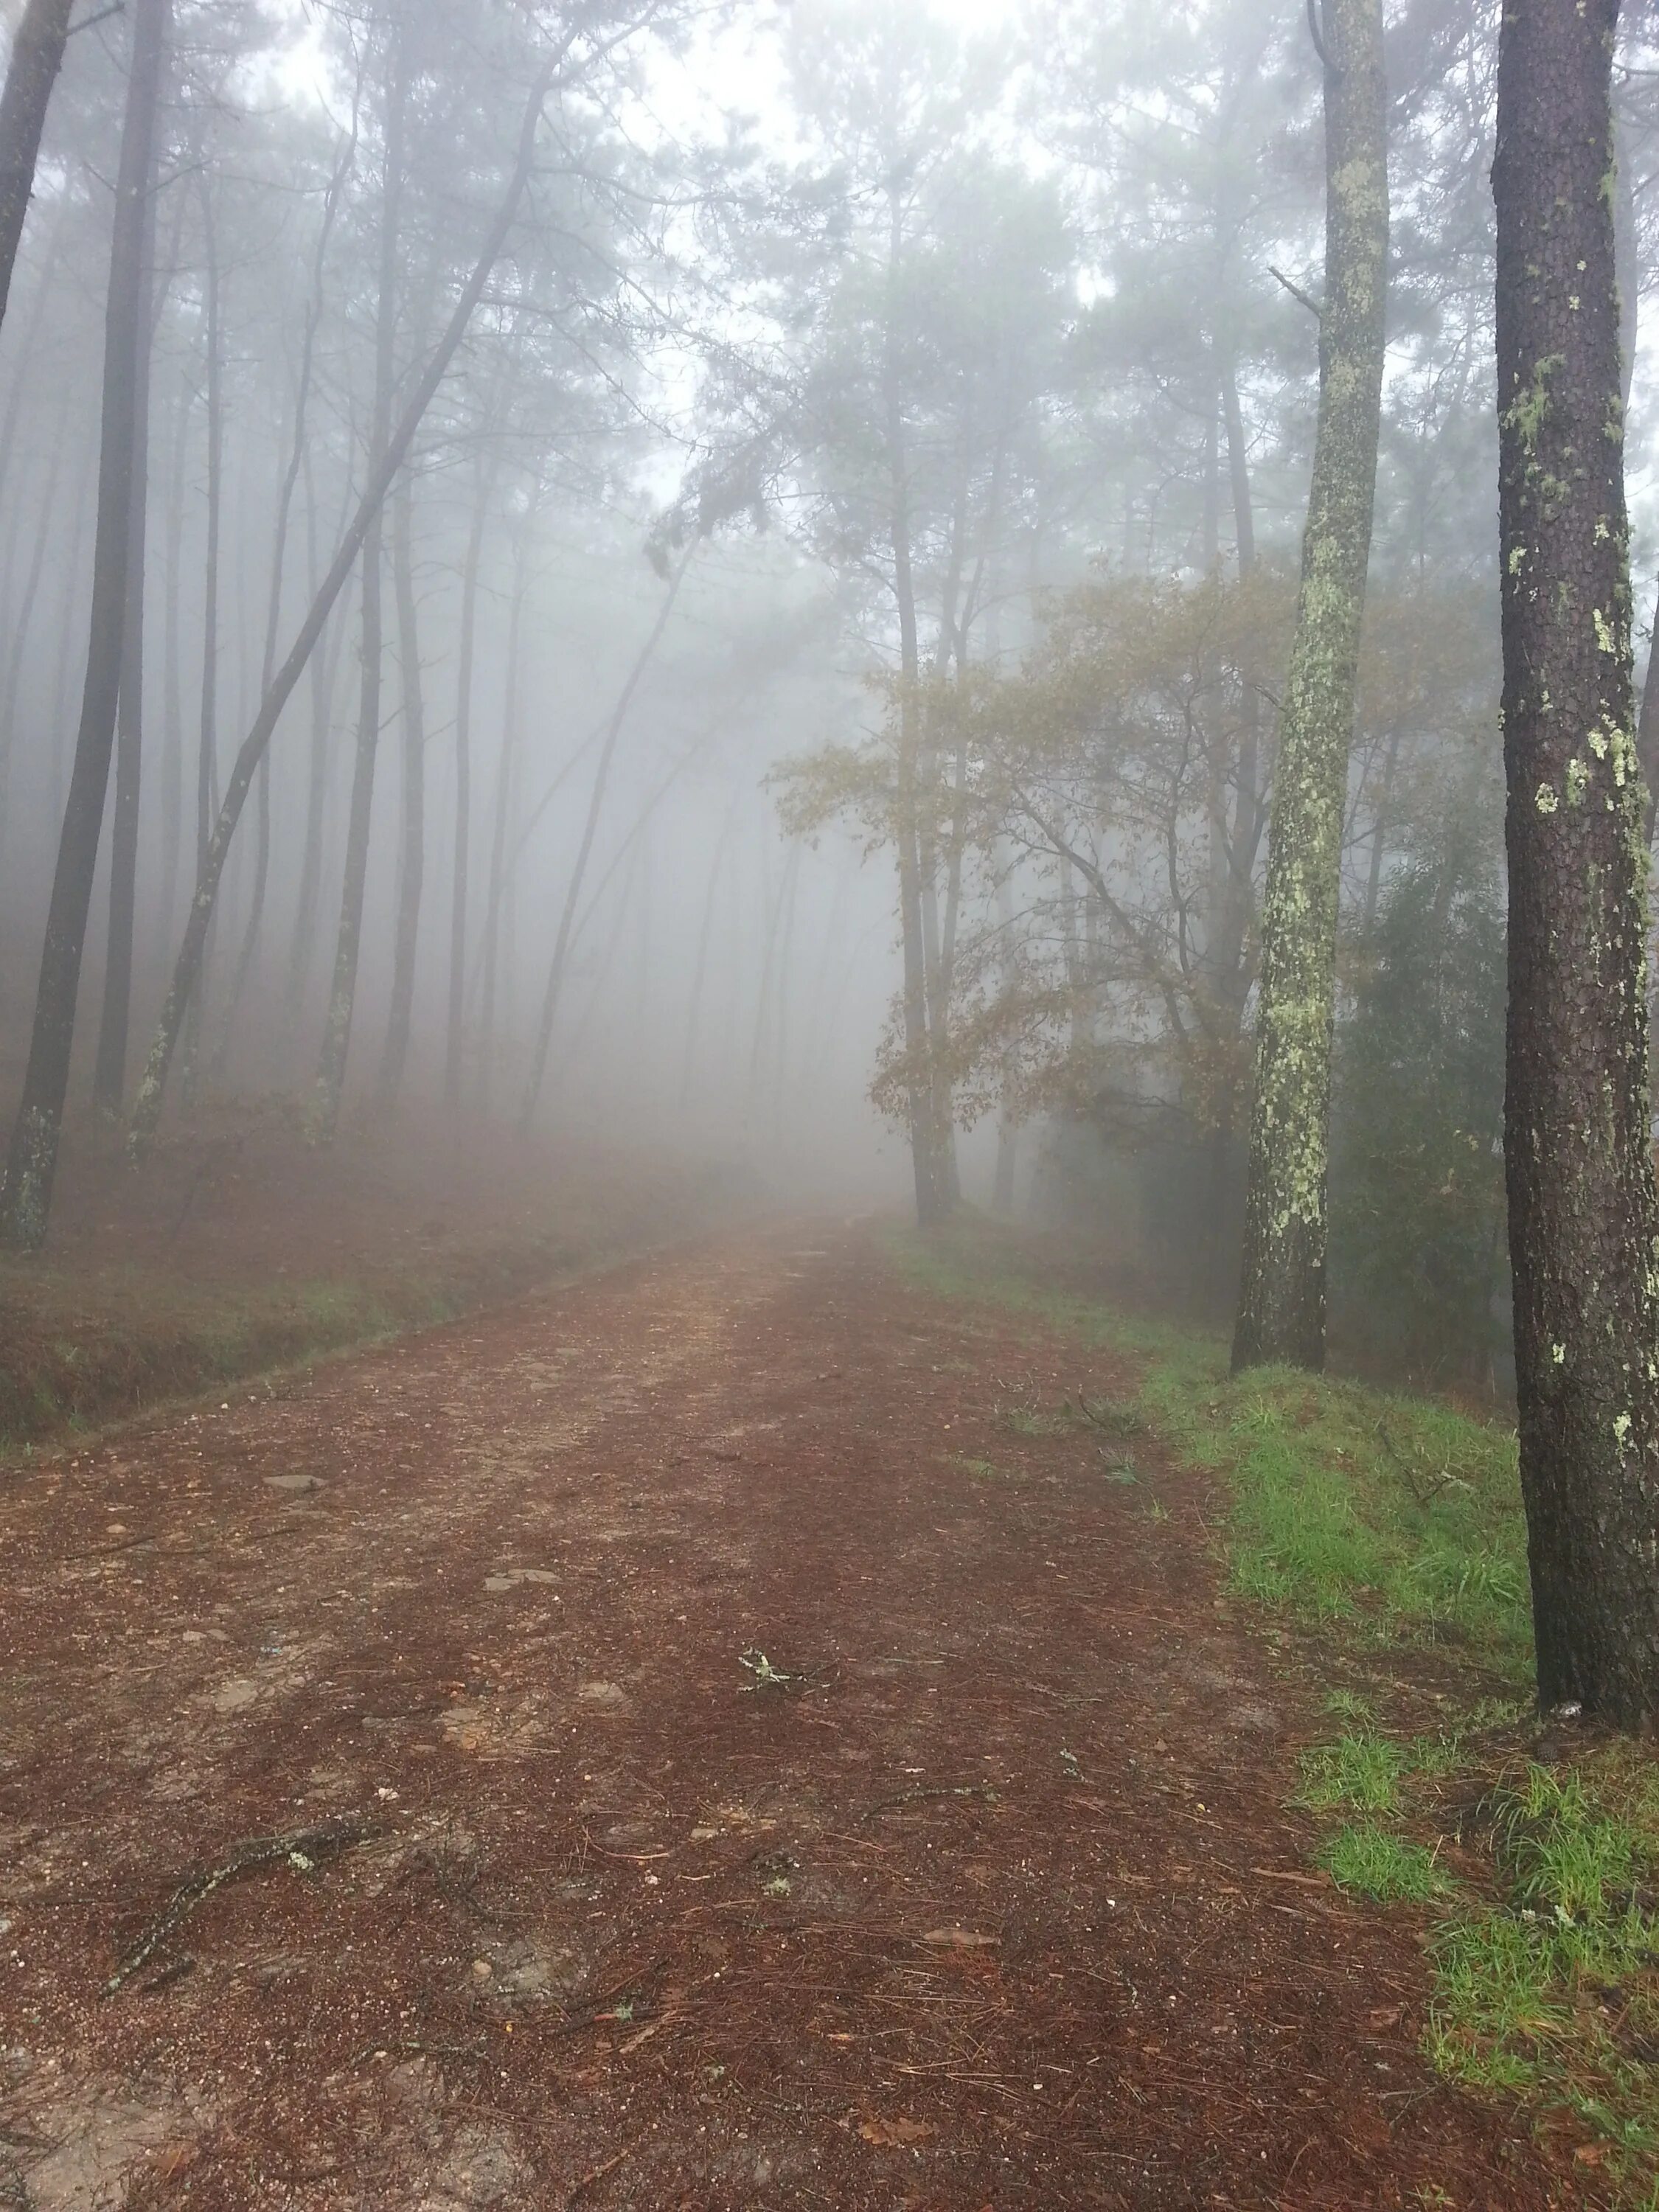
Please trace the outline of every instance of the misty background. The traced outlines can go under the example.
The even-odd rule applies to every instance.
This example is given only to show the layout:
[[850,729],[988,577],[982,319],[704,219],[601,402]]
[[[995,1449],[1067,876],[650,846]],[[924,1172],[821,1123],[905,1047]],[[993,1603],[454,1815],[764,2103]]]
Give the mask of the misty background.
[[[279,721],[234,836],[167,1097],[171,1117],[230,1097],[273,1098],[326,1139],[319,1081],[358,1130],[440,1113],[464,1129],[579,1130],[719,1159],[786,1200],[900,1201],[921,1085],[954,1197],[1097,1233],[1203,1308],[1225,1310],[1237,1267],[1259,879],[1313,434],[1324,201],[1319,64],[1301,8],[1255,0],[1146,8],[824,0],[760,6],[173,1],[156,117],[143,283],[142,610],[128,617],[119,742],[77,1006],[71,1115],[130,1104],[234,759],[489,229],[541,57],[565,41],[526,192],[383,511],[372,610],[358,562]],[[1337,1298],[1398,1366],[1493,1382],[1502,1334],[1502,909],[1489,173],[1497,11],[1401,0],[1388,33],[1394,240],[1382,463],[1346,836],[1333,1218]],[[8,1100],[20,1081],[88,648],[105,305],[134,10],[91,12],[70,40],[0,343],[0,1020]],[[1656,57],[1633,23],[1619,61],[1626,317],[1637,318],[1652,267]],[[905,1030],[895,820],[918,811],[922,1034]],[[1638,580],[1653,571],[1647,356],[1637,344],[1628,439]],[[133,881],[130,1002],[115,963],[123,839]],[[920,732],[915,791],[899,791],[904,717]],[[348,851],[355,786],[368,843]]]

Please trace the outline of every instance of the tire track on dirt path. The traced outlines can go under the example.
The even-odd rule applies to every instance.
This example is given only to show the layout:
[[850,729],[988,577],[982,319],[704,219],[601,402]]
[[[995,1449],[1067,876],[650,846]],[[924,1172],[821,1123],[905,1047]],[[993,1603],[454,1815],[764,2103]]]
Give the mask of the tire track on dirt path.
[[[0,1794],[1,2018],[14,2168],[34,2207],[153,2203],[240,2208],[610,2206],[1541,2206],[1557,2200],[1534,2147],[1430,2077],[1416,2054],[1425,1981],[1411,1930],[1299,1877],[1307,1835],[1284,1809],[1297,1718],[1206,1563],[1203,1485],[1146,1462],[1152,1486],[1114,1484],[1073,1433],[1016,1433],[1007,1411],[1115,1387],[1110,1361],[993,1315],[943,1305],[898,1283],[868,1228],[790,1224],[646,1262],[10,1471],[0,1504],[10,1581]],[[204,1898],[153,1978],[103,2002],[100,1986],[183,1875],[240,1843],[362,1811],[380,1832],[313,1873],[277,1863]]]

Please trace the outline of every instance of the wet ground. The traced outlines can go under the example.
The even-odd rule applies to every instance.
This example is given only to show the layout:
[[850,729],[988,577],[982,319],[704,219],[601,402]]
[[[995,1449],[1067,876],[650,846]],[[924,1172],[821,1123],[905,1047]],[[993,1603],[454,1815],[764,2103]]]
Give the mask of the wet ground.
[[1564,2203],[1518,2118],[1447,2091],[1419,2057],[1426,1978],[1412,1924],[1346,1902],[1306,1862],[1309,1833],[1285,1808],[1308,1714],[1217,1585],[1204,1482],[1061,1407],[1124,1391],[1105,1356],[904,1285],[871,1225],[812,1223],[685,1250],[7,1469],[0,1483],[6,1589],[0,1744],[0,2206],[280,2208],[867,2208],[1505,2207]]

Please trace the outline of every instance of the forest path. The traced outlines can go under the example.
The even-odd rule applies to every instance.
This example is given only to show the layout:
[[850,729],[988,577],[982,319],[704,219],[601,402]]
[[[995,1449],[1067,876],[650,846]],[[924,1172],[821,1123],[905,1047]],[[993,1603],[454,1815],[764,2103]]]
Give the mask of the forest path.
[[[653,1260],[5,1471],[0,1507],[7,1579],[0,1781],[0,2203],[256,2208],[661,2207],[1533,2207],[1553,2199],[1520,2126],[1441,2087],[1418,2058],[1425,1978],[1411,1928],[1348,1905],[1306,1866],[1307,1831],[1286,1812],[1298,1716],[1256,1641],[1215,1591],[1202,1484],[1135,1450],[1141,1481],[1111,1481],[1096,1440],[1007,1415],[1115,1387],[1109,1358],[982,1307],[943,1302],[902,1282],[868,1225],[777,1227]],[[364,1814],[379,1831],[304,1868],[265,1863],[208,1894],[112,1996],[100,1990],[187,1872],[226,1867],[245,1838]],[[757,1651],[793,1681],[768,1687],[742,1662]]]

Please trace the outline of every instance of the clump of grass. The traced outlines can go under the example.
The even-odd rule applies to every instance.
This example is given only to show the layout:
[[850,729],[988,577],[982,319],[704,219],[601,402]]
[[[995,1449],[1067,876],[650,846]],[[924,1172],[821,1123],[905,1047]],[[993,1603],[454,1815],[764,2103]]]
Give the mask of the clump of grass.
[[1357,1692],[1342,1688],[1327,1692],[1322,1702],[1323,1710],[1334,1717],[1349,1722],[1368,1723],[1375,1718],[1375,1709],[1372,1700]]
[[1387,1737],[1370,1732],[1345,1735],[1333,1743],[1318,1746],[1303,1753],[1300,1762],[1302,1782],[1297,1802],[1315,1811],[1348,1808],[1376,1813],[1395,1813],[1401,1808],[1401,1783],[1407,1763],[1400,1747]]
[[1317,1848],[1315,1858],[1342,1888],[1382,1902],[1426,1902],[1448,1887],[1430,1850],[1373,1820],[1347,1823],[1327,1834]]

